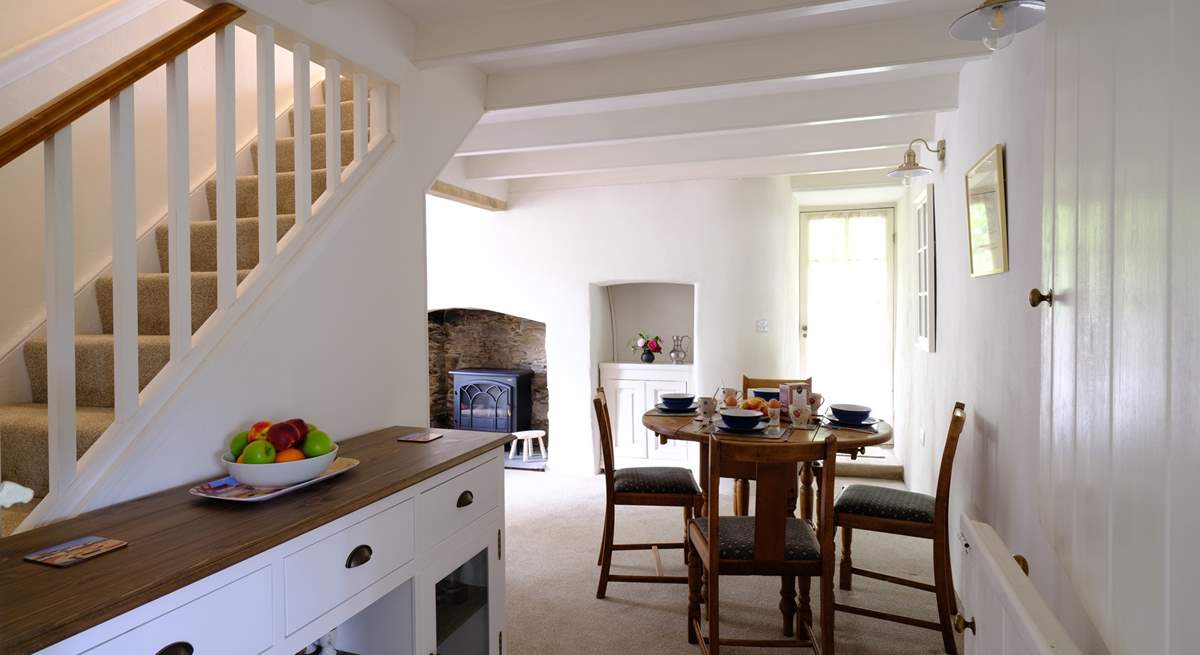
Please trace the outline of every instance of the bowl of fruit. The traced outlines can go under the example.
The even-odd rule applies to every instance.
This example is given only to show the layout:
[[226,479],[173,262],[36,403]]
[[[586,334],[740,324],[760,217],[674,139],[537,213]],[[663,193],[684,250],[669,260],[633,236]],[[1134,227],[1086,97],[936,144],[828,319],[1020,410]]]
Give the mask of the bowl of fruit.
[[301,419],[290,419],[282,422],[260,421],[232,438],[228,452],[222,454],[222,461],[228,474],[241,483],[257,487],[286,487],[319,477],[337,456],[338,447],[327,434]]

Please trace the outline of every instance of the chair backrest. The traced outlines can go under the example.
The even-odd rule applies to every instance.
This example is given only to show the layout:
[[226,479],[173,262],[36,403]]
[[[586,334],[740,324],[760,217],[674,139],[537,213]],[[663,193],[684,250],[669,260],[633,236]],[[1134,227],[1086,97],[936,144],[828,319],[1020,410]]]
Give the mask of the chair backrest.
[[965,423],[965,403],[956,401],[953,411],[939,470],[935,500],[935,523],[940,523],[948,521],[948,506],[953,466],[958,443]]
[[813,390],[812,383],[812,377],[800,379],[760,378],[753,378],[743,375],[743,384],[742,391],[743,397],[748,397],[750,388],[767,387],[776,389],[782,384],[807,384],[810,394]]
[[[779,489],[795,488],[797,480],[797,464],[802,462],[823,461],[821,484],[823,489],[833,489],[837,449],[837,437],[830,436],[824,441],[800,443],[755,441],[743,438],[714,435],[710,441],[709,480],[720,480],[725,468],[753,466],[756,473],[754,562],[784,562],[786,522],[791,515],[791,498],[779,493]],[[832,553],[834,530],[832,493],[823,493],[817,513],[819,539],[823,556]],[[719,544],[719,513],[718,494],[708,494],[709,539],[710,544]]]
[[596,418],[599,429],[600,442],[604,472],[607,480],[611,483],[614,470],[614,444],[612,426],[605,393],[603,387],[599,386],[595,392],[593,401]]

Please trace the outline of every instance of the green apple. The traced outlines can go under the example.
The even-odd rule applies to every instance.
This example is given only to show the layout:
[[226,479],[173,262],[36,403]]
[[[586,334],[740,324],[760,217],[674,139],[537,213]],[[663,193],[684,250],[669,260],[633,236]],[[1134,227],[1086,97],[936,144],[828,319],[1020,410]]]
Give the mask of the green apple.
[[246,445],[242,454],[244,463],[249,464],[260,464],[273,463],[276,457],[276,451],[269,441],[265,440],[256,440]]
[[331,452],[335,447],[334,443],[327,433],[319,430],[310,430],[303,442],[302,449],[306,457],[310,458],[320,456]]
[[243,431],[234,436],[230,443],[230,452],[235,460],[240,456],[248,443],[248,431]]

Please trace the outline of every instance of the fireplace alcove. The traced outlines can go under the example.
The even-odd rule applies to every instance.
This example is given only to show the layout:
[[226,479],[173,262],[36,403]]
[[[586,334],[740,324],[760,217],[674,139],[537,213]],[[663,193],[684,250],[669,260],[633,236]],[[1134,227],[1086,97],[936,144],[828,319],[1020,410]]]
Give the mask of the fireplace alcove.
[[[528,421],[530,429],[545,430],[550,437],[547,418],[548,396],[546,379],[545,324],[521,317],[480,309],[453,308],[428,311],[430,414],[432,427],[515,431],[521,418],[516,407],[510,421],[490,419],[471,426],[458,425],[454,371],[459,371],[459,386],[463,387],[474,370],[483,369],[485,379],[502,382],[498,387],[473,385],[469,394],[477,396],[488,388],[502,388],[509,383],[518,393],[528,383]],[[519,369],[532,370],[532,377],[520,380]],[[496,400],[509,400],[496,391]]]

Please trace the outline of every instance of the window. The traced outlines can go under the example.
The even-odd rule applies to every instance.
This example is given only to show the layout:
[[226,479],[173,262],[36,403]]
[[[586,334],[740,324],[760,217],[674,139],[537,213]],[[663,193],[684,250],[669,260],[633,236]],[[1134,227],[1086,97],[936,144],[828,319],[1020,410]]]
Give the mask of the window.
[[914,198],[913,212],[916,235],[915,241],[916,259],[915,269],[917,277],[915,286],[916,346],[928,352],[935,352],[936,318],[936,273],[934,205],[934,186],[930,184]]

